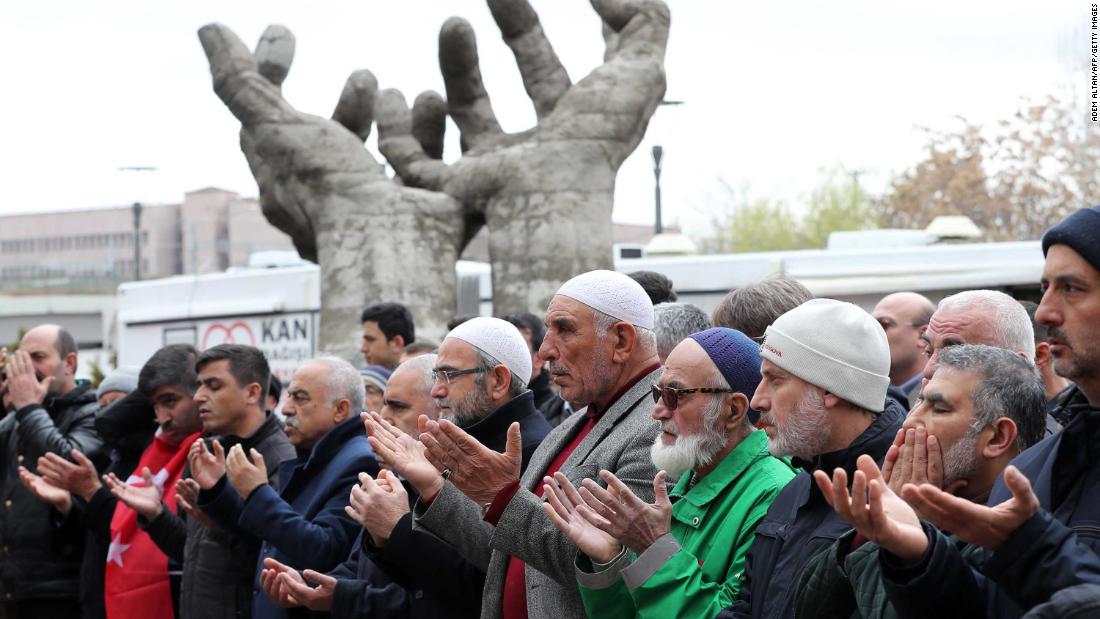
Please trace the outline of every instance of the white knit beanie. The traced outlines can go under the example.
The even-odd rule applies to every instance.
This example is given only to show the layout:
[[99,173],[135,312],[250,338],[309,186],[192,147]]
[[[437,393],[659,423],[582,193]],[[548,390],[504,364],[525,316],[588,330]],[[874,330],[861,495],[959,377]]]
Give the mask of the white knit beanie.
[[882,412],[889,382],[890,352],[886,334],[877,321],[857,305],[830,299],[813,299],[785,313],[766,329],[764,342],[761,346],[761,356],[795,376],[864,409],[874,412]]
[[614,318],[651,331],[654,326],[654,312],[652,302],[642,286],[628,276],[617,272],[605,270],[594,270],[576,276],[567,281],[557,290],[556,294],[571,298]]
[[510,323],[499,318],[487,317],[476,317],[460,324],[447,334],[446,338],[459,339],[472,345],[508,368],[510,372],[521,380],[524,386],[528,384],[533,370],[531,352],[525,339],[516,327]]

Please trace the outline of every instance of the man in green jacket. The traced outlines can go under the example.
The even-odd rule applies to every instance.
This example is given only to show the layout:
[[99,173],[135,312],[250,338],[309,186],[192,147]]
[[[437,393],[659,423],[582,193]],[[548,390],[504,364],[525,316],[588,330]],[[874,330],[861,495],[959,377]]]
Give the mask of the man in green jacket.
[[[766,434],[753,428],[757,415],[748,405],[760,379],[758,345],[737,330],[714,328],[690,335],[667,356],[665,373],[652,389],[656,404],[653,415],[662,427],[650,454],[659,471],[654,480],[656,503],[644,503],[609,471],[598,472],[607,489],[590,479],[584,479],[579,490],[563,474],[545,478],[548,515],[579,549],[575,568],[586,613],[592,617],[713,617],[737,596],[746,553],[753,540],[754,528],[778,493],[796,473],[789,464],[768,454]],[[680,476],[670,495],[664,482],[668,475]]]

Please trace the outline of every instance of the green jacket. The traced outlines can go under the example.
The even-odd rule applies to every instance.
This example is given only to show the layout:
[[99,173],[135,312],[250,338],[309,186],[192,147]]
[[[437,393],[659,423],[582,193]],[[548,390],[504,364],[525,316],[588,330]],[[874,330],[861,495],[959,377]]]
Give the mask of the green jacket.
[[609,619],[632,617],[651,617],[665,619],[669,617],[714,617],[737,596],[746,553],[754,538],[754,528],[779,492],[795,475],[795,470],[785,461],[771,456],[767,450],[767,437],[763,431],[753,431],[709,474],[688,491],[689,475],[682,476],[669,495],[673,505],[670,531],[638,556],[627,549],[609,565],[594,566],[587,556],[578,553],[576,569],[582,599],[588,616]]

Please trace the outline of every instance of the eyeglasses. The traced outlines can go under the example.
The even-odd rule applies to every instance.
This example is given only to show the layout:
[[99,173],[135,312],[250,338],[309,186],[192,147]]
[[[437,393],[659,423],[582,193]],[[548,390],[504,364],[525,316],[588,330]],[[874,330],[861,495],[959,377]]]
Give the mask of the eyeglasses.
[[677,408],[680,396],[695,393],[735,393],[733,389],[710,388],[685,388],[681,389],[668,387],[663,387],[656,384],[651,386],[651,394],[655,403],[662,400],[667,408],[671,411]]
[[432,370],[431,375],[433,384],[442,381],[444,385],[449,385],[456,378],[469,374],[482,373],[486,371],[484,368],[470,368],[459,370]]

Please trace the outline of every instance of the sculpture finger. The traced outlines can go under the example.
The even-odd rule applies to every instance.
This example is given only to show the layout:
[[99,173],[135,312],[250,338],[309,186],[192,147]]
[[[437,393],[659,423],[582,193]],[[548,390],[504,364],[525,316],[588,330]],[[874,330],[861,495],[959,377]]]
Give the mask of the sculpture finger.
[[214,91],[236,117],[246,126],[262,122],[285,122],[297,119],[297,113],[282,97],[277,87],[260,75],[255,57],[230,29],[220,24],[209,24],[199,29],[199,37],[210,64]]
[[606,55],[608,59],[629,53],[639,53],[650,57],[656,51],[661,57],[667,44],[670,17],[667,5],[659,0],[591,0],[591,4],[606,25],[618,34],[613,51],[609,44]]
[[489,7],[505,42],[513,52],[526,90],[534,105],[537,117],[541,119],[551,112],[559,99],[569,88],[571,84],[569,76],[552,47],[541,26],[538,16],[527,0],[488,0]]
[[373,120],[375,100],[378,93],[378,83],[373,73],[366,69],[353,72],[348,78],[332,116],[333,119],[358,136],[364,142],[369,136]]
[[620,37],[617,31],[613,29],[604,21],[602,24],[602,33],[605,44],[605,50],[603,59],[605,62],[611,59],[618,49]]
[[448,111],[461,131],[460,142],[464,151],[477,145],[479,141],[502,133],[481,77],[475,34],[469,23],[464,19],[453,17],[444,22],[439,37],[439,57],[441,72],[445,83]]
[[240,145],[259,188],[259,198],[261,209],[266,219],[279,229],[290,236],[299,255],[304,259],[317,262],[316,237],[313,230],[312,221],[300,204],[291,200],[281,201],[276,197],[273,171],[258,153],[249,130],[242,130],[240,137]]
[[281,25],[270,25],[265,29],[256,47],[254,55],[258,65],[259,73],[276,87],[281,86],[288,74],[294,57],[296,41],[292,32],[287,28]]
[[418,95],[413,104],[412,111],[412,135],[419,143],[424,152],[429,158],[438,160],[442,159],[447,110],[446,103],[441,95],[434,91],[426,91]]
[[375,110],[379,134],[379,150],[398,174],[408,185],[437,190],[443,185],[447,171],[447,166],[439,160],[431,159],[424,151],[420,143],[412,134],[412,115],[401,92],[393,89],[382,90],[378,97]]

